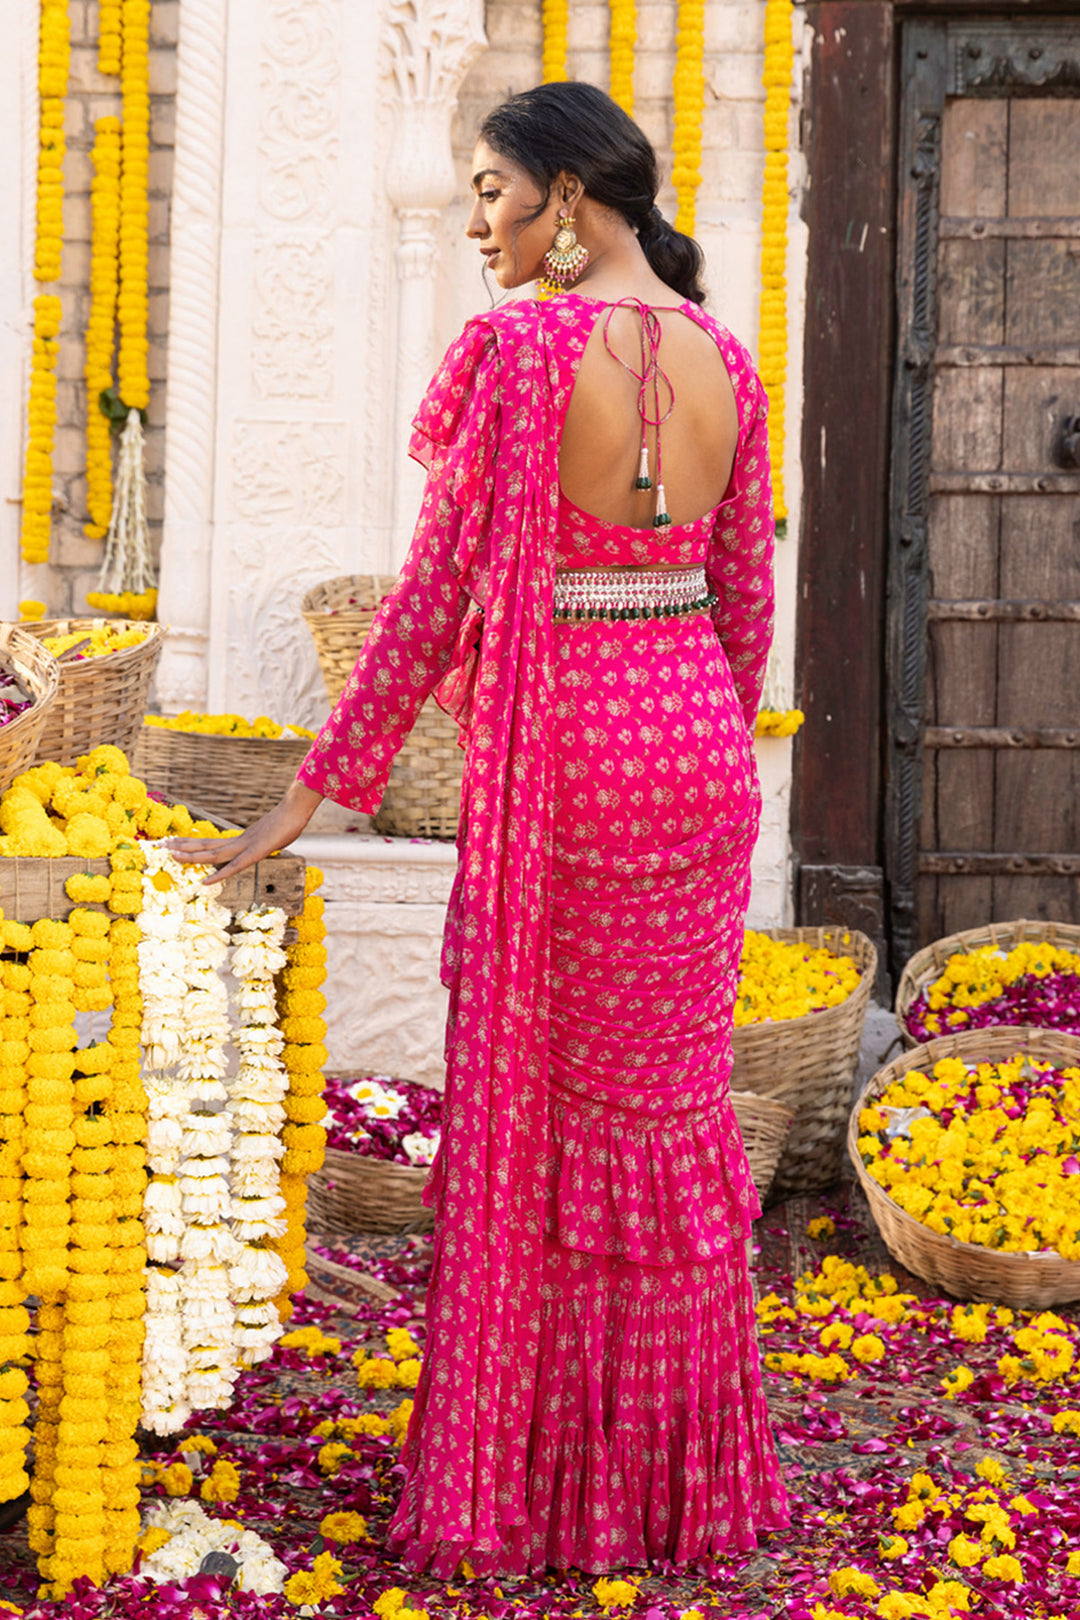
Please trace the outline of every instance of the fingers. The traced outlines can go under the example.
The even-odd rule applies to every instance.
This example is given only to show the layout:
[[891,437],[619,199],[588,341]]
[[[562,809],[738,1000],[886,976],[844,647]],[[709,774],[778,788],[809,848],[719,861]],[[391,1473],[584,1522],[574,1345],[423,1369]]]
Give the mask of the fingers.
[[218,884],[257,864],[258,857],[254,855],[241,855],[205,877],[202,881],[203,885],[211,885]]
[[237,840],[209,839],[178,839],[168,841],[166,846],[172,855],[179,861],[186,864],[208,864],[221,865],[234,859],[237,855]]

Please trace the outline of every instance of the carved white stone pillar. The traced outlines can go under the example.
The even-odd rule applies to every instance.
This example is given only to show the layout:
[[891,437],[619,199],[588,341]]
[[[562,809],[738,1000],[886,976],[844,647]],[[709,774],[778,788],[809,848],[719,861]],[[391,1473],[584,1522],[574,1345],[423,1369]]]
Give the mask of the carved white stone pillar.
[[454,197],[455,179],[450,137],[450,122],[459,87],[472,61],[485,46],[482,0],[390,0],[383,33],[390,53],[396,97],[395,135],[386,177],[387,192],[400,222],[396,253],[398,300],[395,401],[393,566],[400,566],[409,544],[423,482],[422,473],[407,457],[410,422],[437,361],[435,284],[440,213]]
[[227,6],[220,0],[185,0],[180,12],[175,165],[172,201],[165,494],[158,616],[169,628],[156,678],[157,695],[166,713],[206,707],[216,424],[216,393]]

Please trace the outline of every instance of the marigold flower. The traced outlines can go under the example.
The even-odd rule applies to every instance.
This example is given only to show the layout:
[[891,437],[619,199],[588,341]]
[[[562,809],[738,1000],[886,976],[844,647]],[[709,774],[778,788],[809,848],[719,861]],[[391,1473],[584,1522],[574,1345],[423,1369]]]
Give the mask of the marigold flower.
[[320,1523],[319,1530],[324,1539],[340,1544],[350,1544],[366,1537],[367,1533],[366,1521],[359,1513],[343,1511],[326,1515]]
[[853,1566],[845,1566],[831,1572],[828,1577],[828,1584],[836,1596],[843,1597],[849,1595],[870,1599],[878,1597],[881,1589],[872,1575]]

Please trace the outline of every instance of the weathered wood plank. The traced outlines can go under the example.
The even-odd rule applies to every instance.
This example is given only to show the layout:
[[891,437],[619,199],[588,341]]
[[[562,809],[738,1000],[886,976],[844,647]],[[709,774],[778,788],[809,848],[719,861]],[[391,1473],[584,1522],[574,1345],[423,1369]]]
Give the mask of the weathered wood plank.
[[1080,474],[1030,474],[994,472],[931,472],[929,481],[931,494],[968,494],[979,493],[1002,494],[1038,494],[1073,495],[1080,494]]
[[[893,308],[894,138],[893,9],[885,0],[824,0],[806,9],[811,52],[803,142],[812,183],[807,194],[808,249],[802,443],[803,517],[798,559],[797,690],[815,746],[796,746],[792,809],[794,847],[803,863],[880,867],[880,726],[892,331],[886,312]],[[818,920],[801,909],[800,921]]]
[[955,98],[947,103],[943,112],[941,178],[939,207],[943,215],[976,214],[984,217],[1003,216],[1007,214],[1006,165],[1009,108],[1007,100]]
[[945,240],[982,239],[998,239],[1015,240],[1045,238],[1058,238],[1069,240],[1080,238],[1080,220],[1072,216],[1035,217],[1020,219],[1005,218],[1001,219],[969,216],[942,217],[940,224],[940,235]]
[[[30,922],[43,918],[65,919],[78,903],[67,897],[64,884],[76,872],[107,876],[110,870],[108,860],[88,861],[73,856],[45,859],[0,857],[0,908],[8,920]],[[283,908],[289,916],[298,916],[303,907],[305,862],[297,856],[278,856],[266,860],[213,888],[214,898],[234,912],[259,904]],[[106,906],[94,906],[89,909],[106,910]]]
[[1080,854],[1024,854],[1012,852],[950,851],[922,851],[918,863],[920,874],[942,876],[959,875],[1001,877],[1013,875],[1035,877],[1080,877]]
[[1051,600],[947,599],[933,598],[927,602],[928,620],[973,620],[999,622],[1080,622],[1080,601]]
[[1006,366],[1034,366],[1043,367],[1080,365],[1080,346],[1061,346],[1054,348],[1037,348],[1032,346],[987,344],[977,347],[970,343],[940,345],[935,353],[934,362],[937,367]]
[[934,481],[944,475],[969,476],[967,469],[993,469],[1001,466],[1001,401],[1004,373],[1001,369],[972,368],[963,370],[947,369],[935,374],[933,409],[931,494],[939,487]]
[[[1007,318],[1004,339],[1009,346],[1038,348],[1067,347],[1072,350],[1078,335],[1077,311],[1080,306],[1080,247],[1077,242],[1016,240],[1006,243],[1007,282],[1006,287]],[[1076,364],[1071,358],[1047,363]]]
[[[1080,412],[1080,368],[1065,366],[1058,368],[1028,369],[1010,368],[1001,374],[1004,380],[1001,466],[1011,475],[1052,477],[1054,493],[1080,493],[1080,474],[1071,474],[1075,489],[1070,489],[1066,481],[1070,477],[1057,471],[1057,459],[1065,417]],[[971,462],[970,467],[983,469],[996,465],[990,462]]]
[[1008,214],[1013,217],[1056,215],[1080,216],[1080,165],[1076,162],[1080,144],[1080,99],[1055,97],[1014,98],[1010,104],[1008,175]]
[[1080,749],[1080,731],[1061,728],[1033,728],[1025,729],[985,726],[964,726],[927,726],[924,735],[924,745],[929,749]]

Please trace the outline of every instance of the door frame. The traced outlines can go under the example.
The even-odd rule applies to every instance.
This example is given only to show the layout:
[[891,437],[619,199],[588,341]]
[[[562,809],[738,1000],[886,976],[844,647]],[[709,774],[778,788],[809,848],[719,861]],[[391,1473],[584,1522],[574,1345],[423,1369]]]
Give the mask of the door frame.
[[[806,9],[811,41],[802,140],[810,177],[805,210],[808,244],[802,438],[803,490],[796,633],[796,691],[807,722],[796,740],[793,763],[792,828],[798,921],[859,927],[879,946],[879,995],[887,992],[886,962],[898,976],[913,940],[925,660],[925,456],[919,434],[928,427],[926,331],[933,337],[935,267],[923,251],[918,274],[897,285],[897,232],[933,229],[940,153],[940,107],[935,128],[932,103],[947,87],[933,85],[926,58],[928,106],[919,114],[900,105],[901,50],[919,51],[911,42],[920,29],[944,29],[958,39],[985,20],[1007,42],[1006,17],[1020,34],[1055,18],[1076,16],[1072,0],[948,0],[812,0]],[[1011,75],[1037,91],[1052,69],[1006,49],[973,73]],[[963,52],[951,54],[947,71],[956,85],[967,71]],[[901,141],[910,155],[901,196],[896,185]],[[897,367],[897,311],[906,325],[903,364]]]

